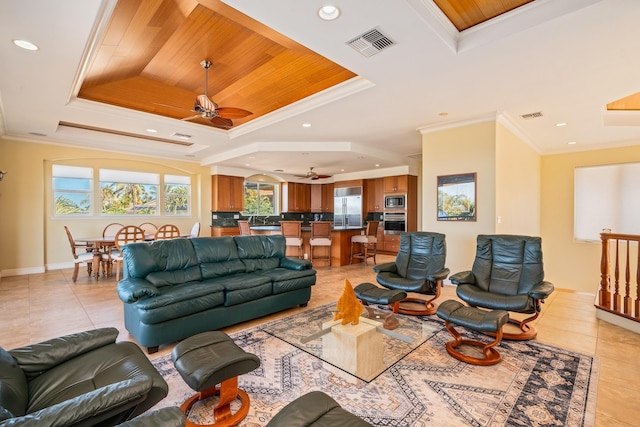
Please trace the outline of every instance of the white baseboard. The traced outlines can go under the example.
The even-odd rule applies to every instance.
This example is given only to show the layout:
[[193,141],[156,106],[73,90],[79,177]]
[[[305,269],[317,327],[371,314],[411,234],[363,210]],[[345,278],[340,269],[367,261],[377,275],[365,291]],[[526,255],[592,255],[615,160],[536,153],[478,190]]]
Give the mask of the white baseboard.
[[640,323],[611,313],[607,311],[596,308],[596,312],[598,320],[599,319],[623,328],[631,331],[635,333],[640,334]]

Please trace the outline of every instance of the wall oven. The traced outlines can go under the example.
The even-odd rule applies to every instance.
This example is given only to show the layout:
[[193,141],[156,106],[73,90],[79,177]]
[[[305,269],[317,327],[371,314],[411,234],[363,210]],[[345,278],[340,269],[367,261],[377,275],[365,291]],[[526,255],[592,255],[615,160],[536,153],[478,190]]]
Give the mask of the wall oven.
[[384,228],[384,234],[388,235],[399,234],[406,231],[406,213],[402,212],[383,212]]
[[393,194],[395,195],[384,195],[384,209],[406,209],[406,195],[402,194],[402,195]]

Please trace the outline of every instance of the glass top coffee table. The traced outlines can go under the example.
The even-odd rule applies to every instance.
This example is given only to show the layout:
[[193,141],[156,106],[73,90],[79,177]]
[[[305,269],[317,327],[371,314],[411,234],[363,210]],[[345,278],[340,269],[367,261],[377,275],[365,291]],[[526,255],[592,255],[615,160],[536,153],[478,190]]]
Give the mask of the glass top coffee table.
[[322,306],[306,310],[303,315],[296,315],[264,326],[264,331],[364,381],[369,382],[392,366],[435,334],[438,330],[437,326],[424,322],[417,317],[398,315],[400,325],[392,331],[381,331],[383,318],[379,320],[362,318],[358,325],[341,325],[341,320],[333,321],[333,313],[337,310],[335,303]]

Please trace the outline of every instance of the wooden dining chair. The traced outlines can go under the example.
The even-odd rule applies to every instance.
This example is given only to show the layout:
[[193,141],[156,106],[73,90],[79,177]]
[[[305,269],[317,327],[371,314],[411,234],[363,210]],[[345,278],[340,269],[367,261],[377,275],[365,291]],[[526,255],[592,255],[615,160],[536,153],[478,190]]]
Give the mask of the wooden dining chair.
[[158,228],[154,236],[154,240],[161,240],[179,238],[180,236],[180,231],[176,225],[170,224],[164,224]]
[[[92,247],[86,244],[77,244],[72,235],[70,229],[66,226],[64,226],[69,242],[74,260],[74,270],[72,278],[73,283],[77,281],[79,270],[79,266],[82,264],[86,264],[88,275],[91,276],[93,269],[94,253]],[[104,260],[108,259],[106,256]]]
[[[350,265],[355,257],[357,260],[358,258],[363,259],[365,265],[367,265],[367,259],[371,257],[373,258],[374,264],[376,264],[377,236],[379,221],[368,221],[365,234],[357,235],[351,237],[351,248]],[[359,251],[354,252],[354,246],[357,250],[359,246]]]
[[114,237],[117,233],[123,226],[123,224],[117,223],[111,223],[104,228],[102,233],[103,237]]
[[109,258],[111,264],[116,263],[116,281],[119,280],[121,267],[123,258],[121,249],[125,244],[136,242],[142,242],[146,240],[144,230],[137,226],[129,225],[121,228],[116,234],[114,239],[115,247],[109,249]]
[[139,225],[139,227],[144,231],[146,235],[150,235],[151,236],[155,235],[158,229],[158,227],[154,224],[149,222],[145,222]]
[[286,247],[296,247],[298,252],[298,258],[302,258],[304,250],[303,249],[303,239],[301,233],[301,221],[280,221],[282,235],[285,237],[286,243]]

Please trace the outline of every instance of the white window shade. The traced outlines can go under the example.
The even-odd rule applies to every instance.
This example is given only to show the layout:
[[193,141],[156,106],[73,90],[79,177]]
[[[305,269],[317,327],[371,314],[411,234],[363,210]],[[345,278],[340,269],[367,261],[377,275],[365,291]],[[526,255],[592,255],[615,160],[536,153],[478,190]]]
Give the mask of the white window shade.
[[613,233],[630,234],[640,234],[640,179],[640,163],[629,163],[603,166],[581,167],[575,169],[574,178],[574,239],[585,241],[600,241],[600,234],[603,229],[610,229]]
[[137,184],[146,184],[155,185],[159,184],[159,174],[151,173],[127,171],[103,169],[100,169],[100,182],[107,182],[128,183]]

